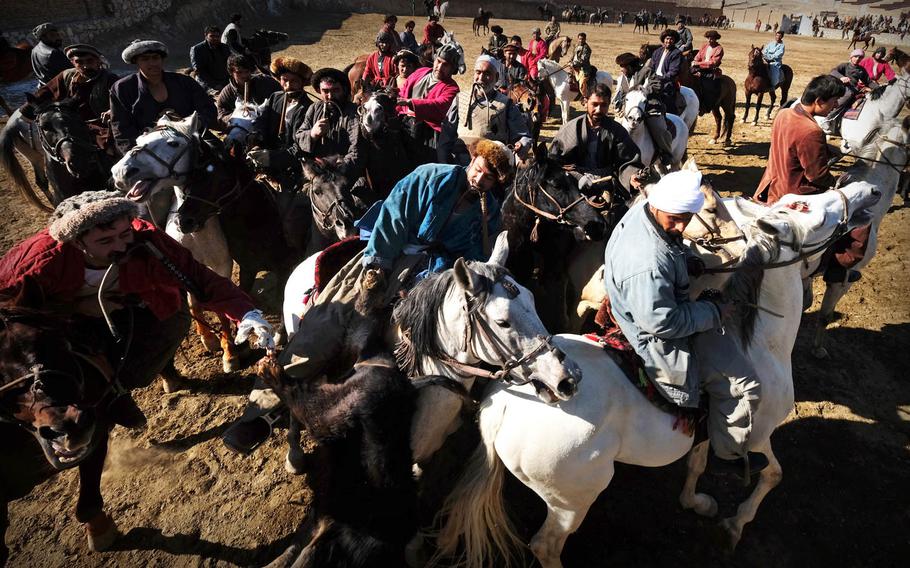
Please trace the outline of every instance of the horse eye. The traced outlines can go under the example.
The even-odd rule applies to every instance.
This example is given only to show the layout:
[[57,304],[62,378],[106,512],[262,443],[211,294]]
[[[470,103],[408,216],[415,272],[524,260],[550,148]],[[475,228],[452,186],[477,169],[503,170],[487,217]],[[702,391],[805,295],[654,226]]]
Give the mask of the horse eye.
[[705,209],[706,213],[713,215],[716,214],[717,210],[717,209],[712,207],[712,208]]
[[507,329],[511,327],[511,325],[508,321],[504,320],[499,320],[495,322],[499,327]]
[[314,189],[313,192],[317,196],[322,194],[324,192],[320,189]]

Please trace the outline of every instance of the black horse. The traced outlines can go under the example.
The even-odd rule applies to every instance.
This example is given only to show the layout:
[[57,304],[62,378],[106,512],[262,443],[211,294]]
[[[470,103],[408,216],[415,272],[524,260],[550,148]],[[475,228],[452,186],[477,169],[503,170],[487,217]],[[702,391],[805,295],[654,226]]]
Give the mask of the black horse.
[[621,197],[606,199],[601,195],[582,193],[574,176],[546,157],[546,150],[539,145],[532,161],[518,170],[512,187],[502,207],[503,225],[508,234],[510,252],[507,266],[518,282],[529,289],[538,300],[537,311],[546,328],[553,333],[565,331],[569,322],[568,311],[573,310],[581,290],[573,290],[568,277],[570,259],[584,246],[584,241],[601,241],[605,239],[624,206]]
[[16,298],[5,300],[0,306],[0,445],[0,566],[5,565],[9,552],[2,539],[8,526],[8,504],[30,493],[33,489],[61,471],[75,467],[79,468],[79,496],[76,505],[76,519],[85,525],[91,550],[105,550],[118,535],[115,524],[103,510],[100,481],[107,450],[109,426],[105,413],[113,393],[101,354],[102,346],[86,344],[92,336],[79,329],[75,322],[39,310],[43,301],[41,288],[26,278]]
[[371,189],[364,178],[352,179],[340,172],[336,166],[339,156],[319,159],[305,159],[302,163],[304,176],[307,182],[303,187],[310,201],[313,221],[308,253],[315,253],[334,243],[359,234],[354,224],[377,199],[376,193]]
[[102,189],[110,185],[111,178],[110,169],[115,161],[99,148],[95,140],[95,134],[83,120],[71,99],[60,102],[50,103],[38,109],[37,124],[38,137],[44,153],[47,166],[47,175],[52,192],[52,198],[55,206],[64,199],[88,190]]
[[261,29],[254,32],[251,36],[242,38],[242,44],[250,53],[254,57],[261,72],[267,75],[271,73],[269,69],[271,61],[272,48],[287,41],[289,37],[287,33],[270,30]]

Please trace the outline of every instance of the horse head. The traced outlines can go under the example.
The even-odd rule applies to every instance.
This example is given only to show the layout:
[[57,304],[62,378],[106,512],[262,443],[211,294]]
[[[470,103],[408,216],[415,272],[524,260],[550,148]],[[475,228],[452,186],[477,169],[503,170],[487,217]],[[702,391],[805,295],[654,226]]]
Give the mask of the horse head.
[[[433,274],[421,281],[395,308],[393,318],[401,333],[396,355],[402,368],[412,375],[425,374],[439,365],[450,366],[458,375],[463,375],[467,366],[492,378],[518,384],[532,383],[540,399],[548,403],[569,399],[574,395],[582,378],[580,368],[551,343],[549,335],[535,311],[533,297],[527,289],[518,284],[504,267],[508,254],[507,234],[503,233],[498,238],[489,262],[466,262],[462,259],[457,260],[453,268],[441,273]],[[496,373],[482,370],[480,364],[500,369]]]
[[646,61],[650,60],[653,54],[661,45],[659,44],[651,44],[645,43],[640,46],[639,53],[639,57],[642,61]]
[[38,308],[42,302],[40,287],[26,277],[17,297],[0,304],[0,343],[2,351],[0,358],[0,419],[20,426],[31,433],[40,446],[50,466],[56,470],[70,469],[86,459],[105,437],[106,425],[99,424],[99,413],[103,415],[104,407],[100,404],[110,393],[110,385],[87,356],[76,351],[67,336],[77,336],[71,323]]
[[181,119],[165,115],[160,118],[155,127],[137,138],[135,146],[119,161],[111,169],[115,186],[134,201],[145,201],[160,189],[182,184],[195,165],[195,150],[201,137],[202,127],[195,112],[186,118]]
[[541,146],[534,151],[534,158],[527,161],[516,171],[511,198],[534,214],[536,218],[531,237],[534,241],[537,225],[541,222],[549,222],[569,228],[584,240],[600,241],[606,236],[608,227],[603,215],[609,204],[603,190],[595,187],[580,189],[579,179],[559,164],[549,159]]
[[319,231],[327,238],[335,238],[339,241],[358,234],[358,230],[354,227],[354,223],[366,210],[370,204],[352,194],[352,181],[346,176],[338,172],[336,164],[341,157],[333,156],[319,159],[307,159],[302,162],[304,175],[308,181],[307,192],[311,205],[314,221]]
[[623,105],[623,116],[621,120],[622,124],[630,133],[640,127],[646,118],[645,109],[647,97],[643,91],[639,89],[632,89],[625,94]]
[[227,133],[225,139],[229,144],[237,144],[244,145],[255,121],[263,112],[268,103],[265,102],[260,105],[250,102],[245,102],[239,96],[235,102],[235,108],[227,120]]
[[216,140],[202,140],[198,145],[194,167],[179,190],[181,201],[176,213],[175,220],[180,231],[185,234],[196,232],[202,229],[210,218],[220,213],[223,207],[239,195],[246,183],[250,181],[250,175],[243,173],[242,158],[234,158],[229,155],[221,142]]
[[752,45],[747,58],[749,71],[753,74],[759,73],[766,67],[763,56],[762,49],[759,47]]
[[79,114],[75,103],[71,98],[60,102],[54,102],[41,106],[37,111],[38,136],[47,159],[62,164],[73,178],[78,179],[88,176],[98,170],[98,148],[91,132]]
[[398,121],[398,116],[395,110],[396,99],[391,92],[384,90],[373,91],[370,97],[358,110],[360,117],[360,123],[361,129],[365,136],[370,139],[374,138],[384,130],[396,127],[393,123]]

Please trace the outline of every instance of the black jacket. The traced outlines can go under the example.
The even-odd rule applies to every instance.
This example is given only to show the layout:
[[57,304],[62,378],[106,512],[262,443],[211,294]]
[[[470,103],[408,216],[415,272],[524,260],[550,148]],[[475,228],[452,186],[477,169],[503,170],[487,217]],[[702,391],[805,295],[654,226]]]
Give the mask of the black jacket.
[[227,45],[220,43],[214,47],[210,46],[207,41],[203,41],[191,47],[190,54],[191,67],[196,71],[196,80],[206,89],[221,90],[226,86],[230,79],[227,67],[227,59],[231,54],[231,50]]

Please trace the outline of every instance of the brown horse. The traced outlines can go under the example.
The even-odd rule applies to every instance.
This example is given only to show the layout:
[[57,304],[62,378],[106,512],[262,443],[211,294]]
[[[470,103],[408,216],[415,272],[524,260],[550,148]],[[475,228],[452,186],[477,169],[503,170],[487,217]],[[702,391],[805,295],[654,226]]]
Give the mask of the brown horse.
[[[12,83],[20,81],[27,78],[32,75],[33,71],[31,63],[31,57],[32,46],[26,42],[21,42],[14,47],[9,45],[4,39],[0,38],[0,84]],[[8,116],[12,116],[14,110],[8,105],[4,99],[0,95],[0,106]]]
[[[714,115],[716,126],[714,136],[710,139],[710,143],[714,143],[724,135],[724,145],[728,146],[732,144],[731,138],[735,119],[736,84],[731,77],[724,75],[718,75],[717,79],[720,83],[719,95],[713,105],[707,109],[699,109],[700,115],[709,111]],[[701,83],[699,78],[692,74],[688,65],[682,65],[677,78],[678,85],[693,89],[701,102],[702,96]],[[650,60],[652,54],[661,45],[651,44],[643,44],[639,51],[639,57],[646,62]],[[720,112],[723,111],[723,118]]]
[[473,19],[472,28],[475,35],[479,37],[482,28],[484,31],[483,35],[487,35],[489,32],[489,22],[493,15],[492,11],[482,11],[482,15],[478,16]]
[[[775,87],[771,85],[769,65],[764,60],[761,48],[753,45],[748,56],[748,75],[744,82],[744,86],[746,97],[746,104],[742,122],[746,123],[748,118],[752,95],[757,95],[755,116],[753,120],[753,124],[757,123],[761,109],[764,93],[769,93],[771,101],[767,111],[767,119],[771,120],[771,113],[776,101]],[[782,80],[779,84],[781,91],[781,102],[786,102],[793,77],[793,70],[787,65],[781,65]]]
[[531,131],[534,142],[538,139],[542,124],[545,118],[542,113],[542,100],[543,95],[540,89],[529,86],[523,83],[518,83],[513,85],[509,88],[508,95],[512,101],[519,108],[531,127]]
[[848,51],[858,46],[858,42],[863,42],[863,49],[867,49],[871,46],[874,47],[875,43],[875,39],[872,32],[862,33],[857,30],[853,32],[851,42],[848,47]]
[[562,57],[568,54],[571,47],[571,38],[568,36],[560,36],[549,42],[547,58],[552,60],[558,63],[561,58]]

